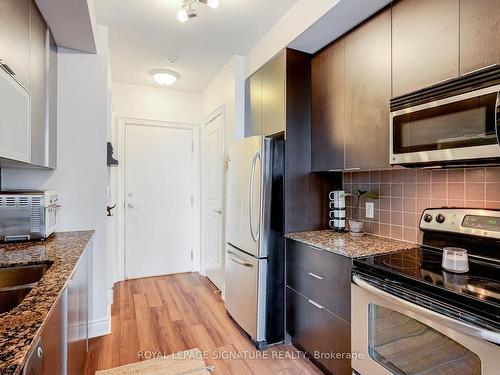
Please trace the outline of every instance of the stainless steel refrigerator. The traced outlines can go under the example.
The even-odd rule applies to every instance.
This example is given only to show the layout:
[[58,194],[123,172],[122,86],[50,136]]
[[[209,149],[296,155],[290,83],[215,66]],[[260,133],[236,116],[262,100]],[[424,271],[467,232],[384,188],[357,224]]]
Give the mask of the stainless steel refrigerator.
[[282,341],[284,333],[283,305],[284,275],[283,204],[284,141],[282,136],[274,139],[260,136],[253,136],[241,140],[232,145],[228,154],[226,243],[225,278],[225,302],[226,310],[259,348],[269,344]]

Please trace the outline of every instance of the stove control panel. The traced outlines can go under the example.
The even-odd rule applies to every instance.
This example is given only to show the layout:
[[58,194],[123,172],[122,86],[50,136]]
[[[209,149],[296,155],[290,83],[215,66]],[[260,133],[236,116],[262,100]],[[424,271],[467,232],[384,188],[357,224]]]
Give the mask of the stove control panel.
[[481,209],[445,208],[437,208],[427,209],[424,211],[420,220],[420,229],[423,231],[438,231],[454,233],[458,233],[476,236],[500,239],[500,211],[495,210]]

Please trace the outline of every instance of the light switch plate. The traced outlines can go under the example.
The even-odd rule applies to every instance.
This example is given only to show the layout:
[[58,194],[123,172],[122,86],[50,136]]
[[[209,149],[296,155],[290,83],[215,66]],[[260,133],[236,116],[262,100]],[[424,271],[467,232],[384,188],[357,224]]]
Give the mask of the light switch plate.
[[366,218],[374,218],[374,203],[372,202],[366,202]]

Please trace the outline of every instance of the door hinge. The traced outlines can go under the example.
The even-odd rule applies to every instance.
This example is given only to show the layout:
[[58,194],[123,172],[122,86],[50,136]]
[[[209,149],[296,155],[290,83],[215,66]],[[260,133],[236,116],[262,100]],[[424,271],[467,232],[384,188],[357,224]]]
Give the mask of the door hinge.
[[194,152],[194,141],[190,142],[192,143],[192,152]]
[[192,261],[194,257],[193,253],[193,250],[191,250],[191,259]]
[[190,198],[191,206],[195,205],[194,204],[194,198],[192,195]]

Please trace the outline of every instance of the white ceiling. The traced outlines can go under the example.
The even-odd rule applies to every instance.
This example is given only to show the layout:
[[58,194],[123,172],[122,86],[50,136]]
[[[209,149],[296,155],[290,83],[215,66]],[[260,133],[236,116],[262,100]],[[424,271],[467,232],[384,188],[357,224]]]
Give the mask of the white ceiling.
[[[150,70],[157,68],[167,68],[177,71],[182,77],[169,89],[197,92],[201,91],[230,59],[232,55],[245,55],[268,30],[295,4],[298,0],[221,0],[220,7],[214,10],[202,4],[197,5],[198,17],[183,24],[177,20],[176,15],[182,0],[95,0],[95,4],[98,23],[109,26],[110,30],[110,40],[112,75],[114,81],[145,85],[157,86],[151,77]],[[171,55],[178,59],[174,65],[166,59]]]

